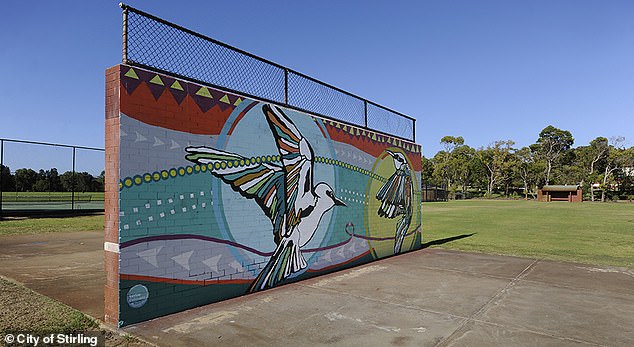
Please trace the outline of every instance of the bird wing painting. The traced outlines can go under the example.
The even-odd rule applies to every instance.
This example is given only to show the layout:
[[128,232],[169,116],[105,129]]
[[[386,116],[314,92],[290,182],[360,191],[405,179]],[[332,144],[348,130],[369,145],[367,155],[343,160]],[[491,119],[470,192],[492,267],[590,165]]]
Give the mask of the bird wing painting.
[[402,244],[412,219],[412,189],[413,187],[411,175],[405,156],[401,153],[387,150],[386,152],[393,158],[394,165],[396,170],[382,187],[378,191],[376,197],[381,203],[378,212],[379,216],[391,219],[402,216],[397,223],[395,238],[394,253],[401,253]]
[[[273,136],[282,161],[281,165],[273,163],[249,162],[245,156],[208,147],[186,147],[186,159],[198,164],[212,164],[211,173],[245,197],[254,200],[271,220],[276,248],[265,266],[249,287],[248,292],[253,292],[273,287],[283,280],[307,267],[301,248],[311,240],[324,214],[335,206],[346,206],[343,202],[334,195],[334,191],[329,184],[322,182],[313,184],[313,174],[314,154],[311,146],[294,124],[278,106],[265,104],[262,109]],[[249,164],[237,167],[227,164],[236,161],[246,160]]]

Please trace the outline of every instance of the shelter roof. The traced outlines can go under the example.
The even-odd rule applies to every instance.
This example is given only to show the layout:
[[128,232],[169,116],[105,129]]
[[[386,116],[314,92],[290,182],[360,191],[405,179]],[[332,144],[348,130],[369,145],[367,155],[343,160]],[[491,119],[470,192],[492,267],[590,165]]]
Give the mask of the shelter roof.
[[579,185],[545,185],[542,189],[542,191],[577,191],[578,188],[579,190]]

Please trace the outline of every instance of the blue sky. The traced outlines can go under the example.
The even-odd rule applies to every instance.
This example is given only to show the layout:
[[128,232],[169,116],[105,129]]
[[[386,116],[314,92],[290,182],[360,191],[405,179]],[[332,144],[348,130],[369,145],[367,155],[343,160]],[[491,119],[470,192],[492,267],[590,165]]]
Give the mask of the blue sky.
[[[634,144],[634,2],[630,1],[463,1],[184,1],[180,2],[130,1],[130,5],[309,75],[417,118],[417,142],[423,145],[424,154],[430,158],[440,149],[439,140],[444,135],[463,136],[469,146],[478,147],[503,139],[514,139],[519,147],[533,143],[541,129],[550,124],[573,132],[576,146],[584,145],[597,136],[626,136],[629,147]],[[0,14],[0,77],[0,137],[56,142],[102,147],[104,140],[104,70],[121,62],[121,11],[116,1],[15,1]],[[14,148],[12,154],[5,152],[5,161],[16,166],[24,153]],[[45,157],[53,163],[60,153]],[[64,163],[70,157],[63,151]]]

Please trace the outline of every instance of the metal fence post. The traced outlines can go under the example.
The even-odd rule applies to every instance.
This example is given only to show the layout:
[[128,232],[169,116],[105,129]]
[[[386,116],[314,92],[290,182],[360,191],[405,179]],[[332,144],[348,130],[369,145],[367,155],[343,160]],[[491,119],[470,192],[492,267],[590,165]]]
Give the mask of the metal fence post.
[[284,92],[284,102],[287,107],[289,105],[288,96],[288,69],[284,69],[284,77],[285,81]]
[[71,209],[74,211],[75,188],[76,178],[75,168],[76,156],[76,147],[73,146],[72,159],[72,174],[71,195]]
[[367,100],[364,99],[364,125],[367,129],[368,127],[368,123]]
[[122,39],[123,43],[122,52],[122,62],[123,64],[127,64],[128,46],[128,42],[127,38],[128,32],[128,8],[123,6],[123,4],[120,4],[123,10],[123,28]]
[[0,219],[2,218],[2,214],[3,208],[2,210],[3,190],[3,180],[4,164],[3,160],[4,140],[0,138]]

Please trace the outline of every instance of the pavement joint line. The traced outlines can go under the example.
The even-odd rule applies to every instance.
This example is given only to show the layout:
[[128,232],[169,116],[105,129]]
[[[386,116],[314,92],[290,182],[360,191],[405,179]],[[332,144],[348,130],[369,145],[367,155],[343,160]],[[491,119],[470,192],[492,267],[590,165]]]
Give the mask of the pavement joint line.
[[460,325],[450,334],[438,342],[435,347],[445,346],[460,333],[462,333],[467,324],[471,321],[476,319],[484,312],[487,307],[498,298],[506,294],[510,288],[512,288],[517,281],[521,278],[525,276],[529,271],[533,269],[534,265],[538,263],[540,259],[535,259],[518,274],[506,284],[506,286],[500,290],[494,295],[477,310],[467,318],[467,320]]
[[[545,281],[534,280],[520,279],[518,282],[523,282],[535,284],[547,285],[551,287],[562,289],[576,290],[589,291],[595,291],[595,288],[590,288],[578,286],[571,286],[563,284],[559,284]],[[624,294],[616,292],[612,292],[608,293],[593,293],[593,295],[604,297],[612,297],[614,296],[621,297],[628,294]]]
[[418,266],[421,268],[429,270],[449,272],[453,272],[462,274],[466,274],[473,275],[479,277],[484,277],[496,279],[508,280],[512,280],[515,278],[512,276],[501,276],[488,274],[472,271],[468,271],[456,269],[448,269],[439,267],[427,266]]
[[379,303],[396,306],[398,307],[415,310],[423,312],[430,313],[438,315],[443,315],[458,319],[469,319],[463,316],[447,312],[443,312],[427,309],[421,307],[397,303],[379,299],[368,297],[334,289],[330,288],[320,287],[316,287],[312,285],[303,284],[302,286],[307,287],[313,289],[320,290],[342,294],[356,298]]
[[535,330],[521,326],[510,324],[506,325],[487,321],[479,318],[491,304],[493,302],[499,298],[508,294],[510,289],[517,283],[519,282],[533,270],[537,264],[541,262],[544,259],[535,259],[516,276],[502,289],[498,292],[475,312],[467,318],[467,321],[463,322],[456,330],[436,344],[435,347],[441,347],[446,346],[451,342],[459,337],[458,334],[462,335],[466,332],[465,329],[470,322],[476,322],[488,325],[491,325],[507,329],[511,329],[519,331],[527,332],[560,340],[569,341],[595,346],[603,346],[603,345],[592,342],[574,338],[556,335],[543,331]]
[[[439,271],[450,272],[454,272],[475,275],[479,277],[485,277],[499,279],[507,280],[511,280],[516,277],[510,276],[500,276],[488,274],[483,273],[474,271],[468,271],[456,269],[449,269],[441,267],[422,265],[416,265],[419,267],[425,269]],[[417,252],[429,253],[431,252],[425,252],[427,249],[421,249],[419,250],[396,255],[393,256],[394,258],[399,257],[405,258],[406,256],[415,254]],[[516,258],[534,262],[537,258],[526,258],[522,257],[510,256],[500,255],[504,257]],[[451,254],[456,253],[479,254],[485,254],[483,253],[478,253],[459,251],[450,251],[445,253]],[[376,263],[389,259],[385,258],[383,259],[379,259]]]
[[[532,333],[537,335],[549,337],[561,340],[570,341],[595,346],[602,346],[602,345],[587,341],[554,335],[546,332],[531,329],[521,326],[501,324],[480,319],[474,316],[481,310],[491,302],[503,291],[510,287],[510,282],[505,288],[501,290],[479,310],[475,313],[468,317],[447,312],[442,312],[428,309],[417,306],[407,305],[368,297],[330,288],[322,287],[315,287],[309,284],[294,283],[297,285],[303,287],[341,294],[365,300],[399,307],[442,316],[448,316],[460,320],[459,326],[449,337],[456,333],[470,322],[479,323],[490,326],[519,331]],[[513,279],[516,280],[527,274],[526,270],[540,261],[539,259],[535,259],[532,263]],[[445,338],[434,346],[439,346],[446,338]]]
[[[448,269],[440,267],[420,265],[417,267],[429,270],[449,272],[454,272],[463,274],[476,275],[479,277],[484,277],[496,279],[502,279],[506,280],[515,279],[521,282],[526,282],[530,283],[543,284],[558,288],[571,289],[578,289],[590,291],[594,290],[594,288],[590,288],[579,286],[571,286],[557,283],[553,282],[536,280],[526,279],[523,276],[520,278],[505,276],[500,276],[488,274],[472,271],[468,271],[457,269]],[[632,277],[634,277],[634,275],[624,271],[620,271],[615,273],[617,273]],[[550,260],[531,258],[524,258],[527,259],[539,260],[539,263],[543,263],[545,261],[552,261],[554,260]],[[593,265],[589,264],[589,266],[600,267],[609,267],[604,265]],[[555,261],[555,262],[559,263],[559,261]],[[619,294],[618,292],[613,294]]]
[[[468,317],[443,312],[439,312],[431,310],[427,310],[414,306],[404,305],[370,298],[345,292],[340,291],[333,289],[321,287],[316,287],[309,283],[294,282],[296,283],[292,283],[302,287],[309,287],[315,289],[322,289],[332,291],[339,293],[344,293],[354,297],[391,304],[403,307],[424,310],[422,311],[438,314],[448,314],[456,318],[468,319]],[[508,276],[498,276],[476,272],[467,271],[456,269],[448,269],[439,267],[427,266],[420,266],[423,268],[430,270],[438,270],[448,272],[452,272],[472,275],[480,277],[484,276],[490,278],[514,281],[525,271],[540,259],[533,258],[531,263],[521,272],[516,277]],[[393,257],[403,257],[416,252],[409,252],[402,254],[396,255]],[[384,259],[380,259],[374,263],[381,263]],[[323,277],[330,275],[335,275],[334,274],[329,274]]]
[[[561,288],[575,292],[586,291],[597,291],[591,295],[597,295],[597,298],[630,298],[627,288],[630,282],[628,278],[617,278],[618,282],[618,286],[605,288],[607,291],[601,286],[594,288],[585,288],[589,282],[583,282],[579,283],[571,282],[565,282],[561,284],[553,283],[551,281],[557,282],[557,277],[540,277],[542,274],[540,269],[549,267],[550,262],[562,263],[566,264],[568,262],[546,259],[540,259],[535,263],[535,258],[524,258],[522,262],[515,262],[512,268],[517,275],[491,275],[480,273],[478,266],[470,270],[470,267],[450,269],[431,266],[431,263],[421,267],[420,262],[410,265],[411,271],[398,271],[398,273],[408,273],[413,279],[417,269],[427,269],[440,274],[464,274],[468,276],[480,277],[484,279],[491,278],[499,280],[495,287],[487,289],[480,298],[479,302],[485,302],[501,288],[507,285],[507,292],[501,294],[497,299],[493,298],[493,300],[487,304],[480,304],[470,311],[474,314],[468,312],[459,314],[471,317],[463,317],[459,315],[442,312],[436,312],[432,310],[442,311],[451,309],[452,305],[437,307],[429,307],[425,304],[415,303],[409,303],[405,300],[395,300],[391,298],[377,299],[373,296],[370,298],[363,297],[363,292],[356,292],[362,295],[356,295],[346,292],[345,287],[340,286],[328,287],[319,286],[319,289],[310,284],[316,285],[323,279],[332,276],[350,271],[356,268],[349,268],[341,272],[337,271],[328,275],[316,277],[303,281],[292,283],[287,285],[274,288],[270,291],[266,291],[251,295],[266,294],[271,293],[277,289],[284,290],[284,287],[291,290],[292,286],[297,286],[295,290],[301,291],[301,288],[310,289],[314,289],[331,290],[324,292],[343,294],[351,299],[355,297],[371,302],[375,302],[380,307],[387,310],[390,306],[397,308],[412,310],[414,312],[427,313],[431,316],[439,316],[439,318],[452,319],[453,321],[451,325],[457,327],[465,320],[462,331],[453,331],[453,333],[459,334],[455,338],[446,343],[450,345],[460,341],[474,331],[484,328],[488,330],[492,327],[499,327],[500,331],[508,329],[511,334],[518,334],[522,332],[533,334],[536,336],[544,336],[560,342],[574,342],[587,345],[598,346],[605,342],[592,335],[584,338],[591,340],[597,340],[597,342],[590,342],[576,339],[575,333],[566,333],[570,338],[556,335],[563,333],[554,329],[550,326],[542,327],[522,321],[518,322],[509,322],[500,319],[492,315],[488,315],[498,305],[503,305],[506,300],[518,297],[520,288],[525,287],[542,286],[556,288]],[[399,260],[393,263],[389,262],[384,265],[389,266],[388,271],[397,269],[404,265],[410,263],[410,259],[406,257],[410,254],[415,254],[419,252],[403,253],[403,261]],[[33,253],[29,253],[29,257],[19,257],[18,263],[25,263],[31,255],[47,259],[49,257],[38,255],[38,251]],[[536,264],[522,275],[521,266],[525,266],[532,261]],[[572,263],[567,265],[579,267],[581,266],[598,267],[605,266],[598,264],[594,265],[590,264],[582,264]],[[52,240],[47,243],[55,249],[59,248],[58,244],[64,242]],[[16,245],[16,248],[24,248],[31,247],[37,243],[30,242],[29,243]],[[308,315],[323,319],[323,311],[319,311]],[[64,240],[71,242],[73,247],[77,247],[76,242],[82,241],[83,239],[72,239]],[[338,312],[342,312],[347,308],[353,307],[348,304],[337,308]],[[439,255],[451,257],[453,252],[443,252]],[[16,261],[12,255],[6,258],[7,265],[11,260]],[[4,260],[3,256],[0,254],[0,269]],[[241,296],[233,300],[241,300],[247,296]],[[0,235],[0,244],[5,240]],[[479,305],[482,311],[477,315]],[[8,234],[7,239],[14,236]],[[380,260],[373,264],[381,264]],[[95,265],[94,268],[101,267],[101,265]],[[452,330],[448,330],[447,334],[451,334]],[[37,292],[32,286],[28,287]],[[45,279],[41,279],[47,286]],[[489,319],[492,321],[486,321],[482,319]],[[469,261],[469,257],[463,260]],[[450,266],[454,262],[448,262]],[[428,252],[422,251],[423,255]],[[472,254],[472,252],[463,252],[465,253]],[[398,259],[398,256],[391,259]],[[597,269],[595,269],[599,272],[604,272]],[[310,295],[310,291],[305,291]],[[99,251],[100,247],[95,249]],[[82,251],[77,254],[83,254]],[[40,269],[39,266],[34,269]],[[484,258],[485,261],[489,258]],[[390,266],[394,265],[393,269]],[[536,279],[531,279],[537,276]],[[419,258],[412,258],[416,260]],[[525,328],[523,324],[527,325]]]
[[[520,332],[525,332],[541,336],[548,337],[562,341],[566,341],[593,346],[603,347],[607,345],[598,344],[598,343],[587,341],[569,337],[555,335],[547,332],[536,330],[531,329],[524,327],[511,324],[507,325],[486,321],[478,319],[467,319],[467,322],[458,328],[450,335],[446,338],[442,340],[437,344],[433,347],[442,346],[446,346],[450,343],[460,338],[463,334],[459,336],[453,336],[461,333],[467,333],[462,329],[469,323],[479,323],[491,326],[493,326],[509,330],[514,330]],[[454,337],[450,340],[447,340],[452,336]]]
[[[311,285],[302,285],[302,286],[320,290],[342,294],[356,298],[379,303],[390,305],[413,310],[444,316],[449,316],[449,317],[465,321],[470,321],[484,324],[499,327],[509,327],[502,324],[465,316],[459,315],[452,313],[432,310],[417,306],[407,305],[373,298],[355,294],[330,288],[318,287],[314,287]],[[545,334],[537,331],[533,331],[522,327],[512,327],[517,330],[523,330],[541,334],[541,335]]]

